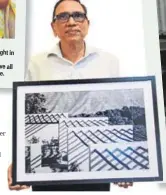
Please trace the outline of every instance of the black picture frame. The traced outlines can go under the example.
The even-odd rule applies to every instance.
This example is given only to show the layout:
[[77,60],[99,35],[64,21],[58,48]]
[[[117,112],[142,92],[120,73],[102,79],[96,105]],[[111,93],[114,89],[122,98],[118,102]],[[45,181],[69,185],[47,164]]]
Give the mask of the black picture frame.
[[[144,77],[129,77],[117,78],[95,79],[87,79],[59,81],[42,81],[20,82],[14,82],[13,85],[13,146],[12,150],[13,156],[13,185],[19,184],[20,185],[49,185],[68,184],[99,183],[122,182],[135,182],[162,181],[163,179],[162,156],[160,139],[159,118],[157,100],[156,83],[155,76],[146,76]],[[125,177],[120,176],[112,178],[111,176],[105,178],[93,176],[90,178],[81,175],[79,179],[75,178],[71,179],[67,178],[67,172],[64,179],[54,179],[56,178],[45,179],[47,174],[48,173],[38,173],[40,179],[32,179],[36,173],[24,173],[22,179],[18,179],[18,173],[22,174],[20,164],[25,163],[23,158],[19,159],[21,155],[16,151],[22,147],[20,140],[22,140],[19,133],[19,125],[20,121],[18,118],[26,112],[23,113],[24,108],[19,107],[23,110],[21,111],[17,109],[21,101],[24,102],[25,100],[25,96],[19,94],[18,91],[23,89],[26,95],[28,87],[34,87],[39,88],[43,86],[44,87],[52,89],[51,86],[59,87],[64,86],[76,86],[78,92],[81,86],[87,85],[87,89],[90,85],[92,90],[94,84],[96,86],[100,85],[104,86],[107,84],[111,85],[115,84],[119,85],[123,84],[124,85],[128,85],[128,89],[132,88],[137,83],[141,83],[141,86],[144,87],[144,83],[147,83],[148,81],[151,90],[149,94],[152,101],[152,112],[148,114],[153,118],[154,124],[154,129],[153,134],[154,132],[153,142],[156,144],[152,146],[156,150],[155,157],[153,160],[157,162],[156,166],[157,176],[155,171],[154,176],[148,176],[144,175],[136,176],[132,175],[132,176],[125,175]],[[24,175],[31,175],[31,179],[25,179]],[[77,171],[70,173],[74,175],[81,173]],[[51,173],[51,175],[55,174],[56,175],[65,173]],[[148,155],[148,162],[150,165],[150,158]],[[150,101],[144,102],[146,105]],[[149,139],[147,134],[146,141]],[[89,117],[86,115],[85,120]],[[144,160],[147,156],[143,156]],[[127,157],[131,155],[126,154]],[[133,157],[132,158],[132,162],[134,162]],[[94,148],[98,146],[94,145]],[[151,150],[148,148],[148,152]],[[77,115],[73,117],[78,117]],[[86,175],[88,173],[85,171]],[[145,117],[146,118],[146,112]],[[69,153],[68,156],[69,159]]]

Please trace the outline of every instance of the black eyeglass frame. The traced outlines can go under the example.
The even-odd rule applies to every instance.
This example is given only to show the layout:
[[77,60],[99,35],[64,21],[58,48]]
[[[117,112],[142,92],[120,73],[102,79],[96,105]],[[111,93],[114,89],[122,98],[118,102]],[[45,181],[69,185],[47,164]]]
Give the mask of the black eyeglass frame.
[[[67,12],[63,12],[55,16],[54,15],[53,22],[57,21],[56,20],[61,22],[64,23],[69,21],[70,17],[72,17],[73,18],[75,22],[83,22],[86,18],[87,20],[87,14],[82,12],[76,11],[71,13]],[[67,20],[65,20],[63,21],[58,18],[64,14],[66,14],[68,16]],[[83,19],[81,20],[80,21],[75,19],[75,15],[78,14],[79,14],[83,16]]]

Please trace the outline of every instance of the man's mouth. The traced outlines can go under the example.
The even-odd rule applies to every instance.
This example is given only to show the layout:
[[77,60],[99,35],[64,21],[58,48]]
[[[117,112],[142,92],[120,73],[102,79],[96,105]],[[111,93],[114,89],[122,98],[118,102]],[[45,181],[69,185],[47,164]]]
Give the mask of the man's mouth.
[[64,33],[69,34],[76,34],[80,32],[80,30],[76,30],[73,29],[69,30],[68,30]]

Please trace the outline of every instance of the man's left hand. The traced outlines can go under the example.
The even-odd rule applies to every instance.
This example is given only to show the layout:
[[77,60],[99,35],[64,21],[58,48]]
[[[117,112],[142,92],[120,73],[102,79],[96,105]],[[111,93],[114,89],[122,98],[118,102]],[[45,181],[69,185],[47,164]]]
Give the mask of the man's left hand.
[[119,186],[120,187],[127,188],[133,186],[133,183],[131,182],[116,182],[118,183],[114,183],[114,184]]

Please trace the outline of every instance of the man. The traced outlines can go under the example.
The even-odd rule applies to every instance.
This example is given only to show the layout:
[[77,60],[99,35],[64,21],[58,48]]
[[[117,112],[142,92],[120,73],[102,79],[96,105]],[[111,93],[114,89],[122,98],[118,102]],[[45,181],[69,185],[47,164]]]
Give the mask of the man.
[[[87,10],[85,6],[81,2],[77,0],[60,0],[54,7],[52,23],[51,24],[55,36],[57,36],[61,41],[49,52],[44,53],[33,57],[29,64],[28,68],[28,72],[26,80],[31,80],[35,81],[40,80],[62,80],[73,79],[96,78],[102,78],[119,77],[119,71],[118,62],[115,56],[101,51],[95,48],[88,47],[84,40],[88,32],[89,26],[89,21],[87,15]],[[110,191],[110,183],[105,184],[81,184],[50,186],[35,186],[31,188],[35,191]],[[10,166],[8,172],[9,188],[16,190],[28,188],[25,186],[10,186],[12,180],[11,173],[12,166]],[[133,184],[121,183],[120,182],[119,186],[127,187]]]
[[2,39],[9,38],[7,39],[11,38],[15,38],[15,0],[0,0],[0,38]]

